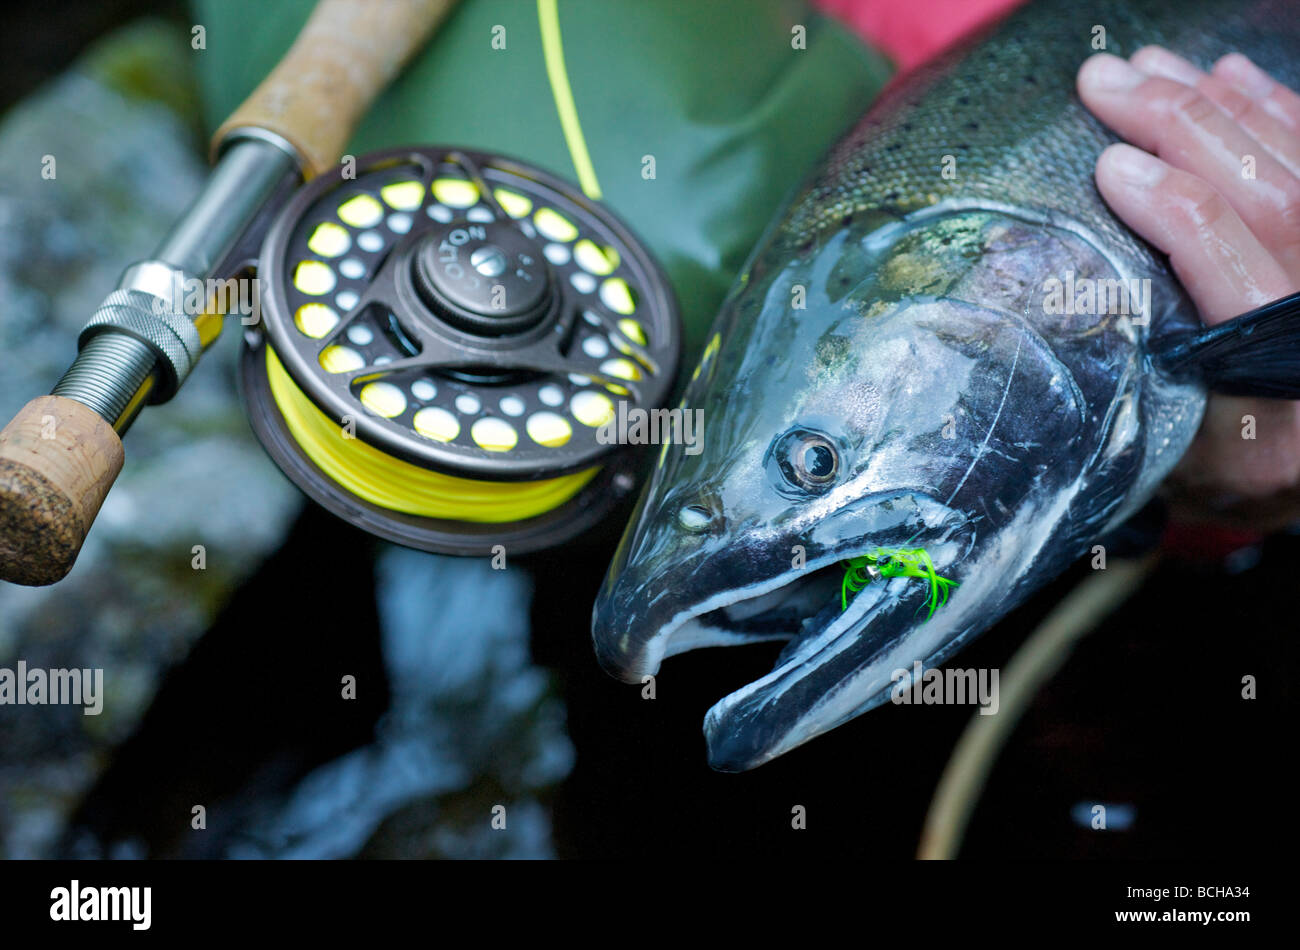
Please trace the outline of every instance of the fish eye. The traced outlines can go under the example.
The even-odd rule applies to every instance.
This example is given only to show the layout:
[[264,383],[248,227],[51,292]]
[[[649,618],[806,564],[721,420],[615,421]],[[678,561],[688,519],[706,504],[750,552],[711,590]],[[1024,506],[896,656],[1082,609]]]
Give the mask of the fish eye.
[[803,474],[813,480],[824,480],[833,476],[836,466],[834,453],[828,446],[818,443],[805,445],[801,450],[800,465]]
[[840,456],[835,444],[826,435],[806,429],[794,429],[778,438],[773,455],[782,478],[792,486],[807,491],[818,492],[824,490],[834,482],[840,468]]

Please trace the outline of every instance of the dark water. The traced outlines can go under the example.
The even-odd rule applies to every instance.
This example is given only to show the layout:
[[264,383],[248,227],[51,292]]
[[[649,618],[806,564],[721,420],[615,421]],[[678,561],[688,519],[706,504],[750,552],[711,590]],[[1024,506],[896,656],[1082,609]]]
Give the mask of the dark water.
[[[588,541],[491,575],[468,563],[396,551],[309,508],[283,547],[238,595],[186,662],[172,672],[143,724],[84,802],[66,848],[158,855],[564,856],[912,856],[929,798],[970,710],[952,707],[884,707],[750,774],[721,776],[705,766],[700,718],[716,697],[767,670],[773,654],[764,648],[705,651],[664,664],[653,701],[598,670],[587,642],[588,609],[613,540]],[[1247,857],[1263,854],[1282,815],[1268,805],[1284,782],[1296,660],[1293,633],[1284,629],[1285,592],[1300,558],[1300,537],[1281,537],[1266,543],[1255,566],[1235,574],[1221,567],[1168,560],[1134,599],[1092,635],[1036,700],[1010,741],[976,811],[963,857]],[[1081,566],[962,654],[962,667],[1002,666],[1033,624],[1083,575]],[[485,592],[500,597],[512,574],[532,584],[529,636],[489,629],[507,614],[481,611]],[[475,687],[448,666],[479,668],[484,641],[508,655],[525,643],[532,662]],[[418,610],[437,649],[395,656],[403,640],[382,634],[379,616]],[[297,596],[320,588],[317,567],[330,564],[337,577],[363,578],[378,557],[380,588],[350,585],[341,599]],[[519,682],[548,672],[567,720],[567,739],[538,689]],[[1100,802],[1113,814],[1111,831],[1093,831],[1075,817],[1081,806]],[[354,669],[363,687],[351,705],[337,701],[335,672]],[[186,819],[190,802],[208,802],[208,832],[191,834]],[[510,812],[507,836],[490,831],[491,807],[502,801]],[[1260,699],[1240,699],[1240,677],[1259,676]],[[791,809],[806,808],[807,830],[791,829]],[[468,585],[458,607],[442,580]],[[392,583],[401,572],[420,579],[412,586]]]

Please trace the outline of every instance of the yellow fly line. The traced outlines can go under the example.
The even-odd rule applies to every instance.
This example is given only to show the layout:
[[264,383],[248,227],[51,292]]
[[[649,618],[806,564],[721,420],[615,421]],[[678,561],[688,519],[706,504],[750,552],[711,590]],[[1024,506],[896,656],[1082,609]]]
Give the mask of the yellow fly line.
[[557,508],[578,493],[599,471],[599,466],[556,478],[527,482],[494,482],[460,478],[426,469],[386,454],[356,438],[343,438],[339,424],[327,416],[295,384],[271,347],[266,345],[266,365],[271,392],[296,443],[328,477],[353,494],[380,507],[416,516],[480,523],[503,523],[527,519]]
[[538,0],[538,14],[545,65],[562,128],[583,192],[592,200],[600,200],[602,195],[582,131],[564,59],[557,5],[557,0]]

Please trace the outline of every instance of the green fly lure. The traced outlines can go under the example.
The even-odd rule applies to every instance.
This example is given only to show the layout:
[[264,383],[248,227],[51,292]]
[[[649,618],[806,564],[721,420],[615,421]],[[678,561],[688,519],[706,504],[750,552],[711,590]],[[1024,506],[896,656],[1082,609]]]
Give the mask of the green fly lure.
[[911,577],[926,579],[929,585],[929,611],[927,621],[938,608],[946,604],[951,587],[960,586],[954,581],[937,574],[931,558],[925,548],[877,548],[873,552],[840,562],[845,570],[842,586],[842,609],[847,610],[850,598],[876,578]]

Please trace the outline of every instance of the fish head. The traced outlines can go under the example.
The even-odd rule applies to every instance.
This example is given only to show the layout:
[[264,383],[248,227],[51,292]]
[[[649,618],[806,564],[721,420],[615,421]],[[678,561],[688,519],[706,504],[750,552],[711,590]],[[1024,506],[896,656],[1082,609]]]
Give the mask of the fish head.
[[[705,717],[711,765],[735,772],[760,764],[882,702],[915,662],[936,665],[1007,610],[1076,496],[1103,420],[1077,382],[1084,355],[1137,352],[1108,338],[1134,328],[1099,327],[1095,316],[1041,316],[1044,272],[1111,273],[1114,267],[1078,236],[994,210],[957,210],[908,219],[871,218],[800,249],[761,247],[724,306],[681,407],[698,418],[695,445],[666,444],[605,580],[592,616],[595,649],[605,669],[632,683],[658,671],[661,660],[692,649],[773,640],[788,641],[770,674],[724,697]],[[952,581],[940,608],[933,578],[881,575],[854,594],[845,587],[844,561],[882,550],[925,550],[936,576]]]

